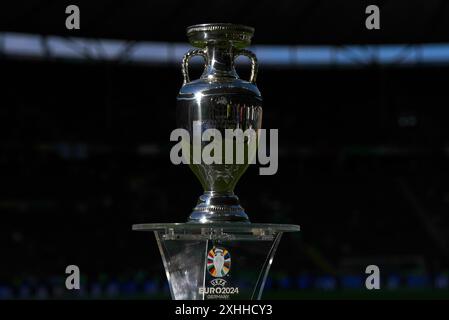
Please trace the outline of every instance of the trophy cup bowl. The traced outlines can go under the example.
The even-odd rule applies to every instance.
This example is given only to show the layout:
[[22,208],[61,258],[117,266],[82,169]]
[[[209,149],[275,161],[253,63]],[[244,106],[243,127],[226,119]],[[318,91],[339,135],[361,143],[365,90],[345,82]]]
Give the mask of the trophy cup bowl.
[[[249,45],[255,29],[246,26],[220,23],[195,25],[187,28],[187,35],[191,44],[197,47],[185,54],[182,64],[182,70],[184,77],[184,81],[177,98],[177,123],[179,128],[185,129],[189,132],[193,146],[194,122],[202,133],[208,129],[217,129],[224,138],[226,129],[240,129],[244,131],[251,128],[255,132],[261,128],[262,114],[262,98],[256,84],[256,80],[258,65],[256,57],[252,52],[243,49]],[[204,223],[232,221],[249,222],[248,216],[240,205],[238,197],[234,193],[234,189],[239,179],[246,170],[250,162],[255,155],[248,155],[248,144],[255,141],[247,141],[258,137],[254,136],[244,141],[245,158],[243,163],[225,163],[226,150],[223,151],[221,164],[192,163],[193,159],[189,161],[190,167],[201,183],[204,193],[200,197],[189,218],[190,222]],[[234,67],[234,61],[239,56],[248,56],[251,61],[251,75],[248,81],[239,78]],[[198,80],[190,81],[188,67],[190,59],[195,56],[201,56],[204,60],[204,72]],[[201,150],[206,142],[201,142]]]
[[[260,299],[276,251],[283,233],[299,231],[299,226],[283,224],[265,224],[251,223],[234,192],[238,180],[255,158],[255,151],[262,120],[262,97],[256,85],[258,64],[255,54],[245,49],[250,43],[255,29],[246,26],[220,23],[195,25],[187,28],[187,35],[191,44],[196,47],[185,54],[182,63],[183,84],[177,98],[177,125],[188,133],[189,139],[182,147],[188,151],[189,166],[199,180],[204,190],[186,223],[154,223],[133,225],[133,230],[154,232],[168,281],[172,298],[177,300],[196,299]],[[225,137],[224,146],[229,145],[230,149],[218,148],[223,152],[217,154],[218,162],[195,161],[195,150],[202,150],[205,146],[203,139],[195,139],[211,129]],[[234,59],[243,55],[251,60],[251,73],[249,81],[239,79],[234,66]],[[204,71],[199,79],[190,81],[188,66],[190,59],[195,56],[201,56],[204,60]],[[228,130],[254,133],[236,139],[225,135]],[[238,150],[242,150],[243,157],[237,162]]]

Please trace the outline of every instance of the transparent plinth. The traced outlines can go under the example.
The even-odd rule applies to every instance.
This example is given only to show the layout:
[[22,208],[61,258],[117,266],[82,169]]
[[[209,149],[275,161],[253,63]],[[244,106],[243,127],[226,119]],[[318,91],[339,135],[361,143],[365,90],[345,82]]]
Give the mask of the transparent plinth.
[[204,224],[194,223],[171,223],[139,224],[133,225],[133,230],[154,232],[161,255],[169,285],[172,298],[176,300],[204,300],[261,299],[268,273],[281,238],[284,232],[295,232],[300,230],[299,226],[283,224],[264,224],[229,222]]

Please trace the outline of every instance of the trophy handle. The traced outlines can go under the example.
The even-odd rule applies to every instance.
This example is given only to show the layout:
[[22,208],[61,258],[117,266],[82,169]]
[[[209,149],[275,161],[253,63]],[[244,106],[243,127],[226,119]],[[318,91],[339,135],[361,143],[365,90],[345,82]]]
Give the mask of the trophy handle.
[[193,56],[197,56],[197,55],[201,56],[206,60],[207,59],[205,51],[201,49],[193,49],[189,51],[183,56],[182,63],[182,72],[184,80],[183,84],[190,82],[189,74],[188,71],[189,61]]
[[257,74],[258,70],[258,61],[256,55],[252,52],[248,50],[244,49],[240,49],[236,51],[235,57],[242,56],[244,56],[248,57],[251,61],[251,69],[250,82],[254,84],[256,83]]

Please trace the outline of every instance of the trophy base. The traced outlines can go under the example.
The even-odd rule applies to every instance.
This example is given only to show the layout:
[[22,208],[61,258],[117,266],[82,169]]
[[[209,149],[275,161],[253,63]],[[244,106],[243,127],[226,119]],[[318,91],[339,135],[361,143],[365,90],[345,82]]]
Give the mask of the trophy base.
[[133,225],[133,230],[154,232],[163,262],[172,298],[176,300],[194,300],[261,299],[267,277],[283,232],[293,232],[301,230],[298,225],[275,224],[227,223],[202,224],[187,223],[145,224]]
[[232,192],[224,192],[206,191],[199,197],[198,202],[189,217],[189,222],[200,223],[209,223],[232,222],[249,222],[249,218],[240,204],[238,197]]

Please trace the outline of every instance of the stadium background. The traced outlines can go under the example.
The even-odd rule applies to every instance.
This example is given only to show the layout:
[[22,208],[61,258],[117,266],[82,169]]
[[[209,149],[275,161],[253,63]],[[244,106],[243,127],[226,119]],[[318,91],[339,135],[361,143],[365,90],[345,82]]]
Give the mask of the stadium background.
[[[185,26],[207,22],[236,22],[256,27],[254,48],[261,61],[258,85],[264,97],[264,128],[279,128],[280,140],[279,172],[273,176],[259,176],[254,166],[244,175],[237,187],[238,195],[253,221],[301,224],[301,234],[284,236],[272,268],[265,298],[449,298],[449,143],[448,79],[449,73],[449,7],[445,1],[305,1],[214,2],[164,1],[131,2],[113,1],[106,3],[31,1],[2,6],[0,17],[0,72],[2,80],[0,116],[0,299],[105,298],[168,298],[169,292],[153,234],[131,232],[133,223],[184,221],[202,189],[188,167],[171,165],[169,134],[175,127],[175,97],[182,83],[179,52],[186,45]],[[83,275],[81,291],[68,292],[64,287],[66,265],[78,264]],[[382,290],[375,292],[364,289],[365,267],[371,263],[380,266]],[[376,3],[381,8],[381,30],[369,31],[365,29],[365,6]],[[77,3],[81,10],[81,30],[65,30],[65,6]],[[118,57],[99,51],[102,39],[114,39],[125,45]],[[243,78],[248,76],[247,61],[237,66]],[[57,42],[72,43],[66,51],[59,52],[54,36]],[[138,55],[132,50],[141,45],[151,48]],[[192,71],[198,76],[202,70],[198,63]]]

